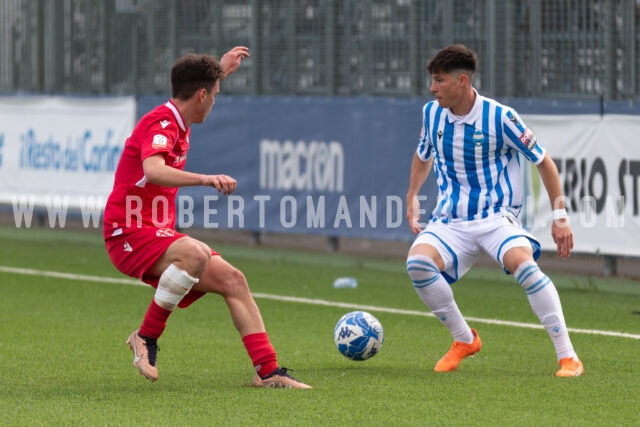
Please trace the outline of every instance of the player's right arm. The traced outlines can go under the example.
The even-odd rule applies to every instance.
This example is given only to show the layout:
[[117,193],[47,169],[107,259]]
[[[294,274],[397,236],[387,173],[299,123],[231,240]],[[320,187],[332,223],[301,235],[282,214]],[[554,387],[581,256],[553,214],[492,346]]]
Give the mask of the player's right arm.
[[205,186],[213,187],[223,194],[227,195],[232,193],[235,189],[237,185],[237,181],[228,175],[206,175],[185,171],[171,167],[165,164],[165,158],[163,154],[159,153],[145,158],[143,162],[143,168],[145,177],[147,182],[153,184],[168,187]]
[[431,129],[428,118],[431,117],[431,113],[436,103],[433,101],[424,105],[422,111],[422,126],[417,149],[413,156],[410,175],[409,186],[406,197],[406,218],[411,230],[414,234],[418,234],[422,229],[419,224],[420,214],[420,204],[417,197],[430,172],[433,163],[434,151],[431,142],[429,129]]
[[[563,195],[561,183],[558,171],[554,162],[547,152],[542,160],[537,166],[543,184],[548,194],[552,210],[557,210],[566,212],[565,199]],[[554,219],[552,223],[552,237],[557,246],[557,253],[563,259],[567,259],[570,255],[571,251],[574,247],[573,234],[567,218],[562,216],[562,218]]]
[[406,197],[406,204],[407,208],[406,213],[406,217],[412,232],[417,235],[421,230],[419,223],[420,216],[419,212],[420,208],[420,204],[417,198],[418,194],[429,174],[433,163],[433,156],[425,161],[420,158],[419,153],[415,152],[412,161],[408,191]]

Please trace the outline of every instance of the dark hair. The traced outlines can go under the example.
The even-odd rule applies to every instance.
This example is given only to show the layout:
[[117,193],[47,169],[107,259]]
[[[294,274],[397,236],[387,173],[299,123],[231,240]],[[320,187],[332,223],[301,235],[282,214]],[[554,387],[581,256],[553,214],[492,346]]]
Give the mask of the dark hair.
[[216,82],[223,76],[223,71],[219,63],[215,57],[205,54],[199,54],[189,53],[176,60],[171,71],[171,77],[172,97],[178,99],[185,100],[190,98],[200,89],[204,88],[211,92]]
[[468,72],[473,76],[477,70],[478,59],[476,54],[465,46],[460,44],[454,44],[441,49],[429,62],[427,66],[427,70],[431,75],[441,73],[449,73],[454,70],[463,70]]

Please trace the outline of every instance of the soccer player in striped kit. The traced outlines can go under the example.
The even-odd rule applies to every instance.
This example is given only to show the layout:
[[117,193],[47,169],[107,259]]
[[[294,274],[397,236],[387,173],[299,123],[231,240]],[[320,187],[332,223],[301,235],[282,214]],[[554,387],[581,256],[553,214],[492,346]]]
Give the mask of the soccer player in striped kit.
[[[523,199],[523,190],[518,153],[536,165],[553,208],[551,232],[561,259],[568,258],[573,247],[573,235],[568,223],[558,171],[553,161],[514,109],[482,96],[472,86],[477,67],[477,55],[464,45],[451,45],[439,51],[426,66],[433,80],[430,89],[436,100],[427,103],[423,109],[423,125],[417,149],[413,157],[407,199],[407,219],[416,238],[407,256],[407,271],[420,298],[431,311],[452,334],[454,342],[451,348],[436,364],[434,370],[438,372],[455,371],[463,359],[480,351],[481,341],[476,330],[469,327],[456,304],[450,285],[462,277],[476,261],[481,250],[494,259],[523,287],[533,310],[547,331],[555,348],[560,369],[554,374],[559,377],[580,376],[583,372],[583,364],[575,352],[567,330],[559,296],[551,279],[541,271],[535,260],[540,256],[540,245],[536,238],[524,229],[518,219]],[[432,168],[435,173],[438,189],[437,203],[424,230],[420,228],[418,194]]]

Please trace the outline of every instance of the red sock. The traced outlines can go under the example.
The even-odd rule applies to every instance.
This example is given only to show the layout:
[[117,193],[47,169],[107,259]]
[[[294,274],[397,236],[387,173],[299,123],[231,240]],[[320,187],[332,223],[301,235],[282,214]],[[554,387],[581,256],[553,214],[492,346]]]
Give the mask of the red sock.
[[158,339],[164,331],[168,317],[172,312],[157,305],[154,300],[152,300],[139,330],[139,335],[149,338]]
[[267,375],[274,371],[277,367],[277,359],[275,350],[270,342],[266,332],[245,335],[242,340],[255,368],[257,373],[262,377]]

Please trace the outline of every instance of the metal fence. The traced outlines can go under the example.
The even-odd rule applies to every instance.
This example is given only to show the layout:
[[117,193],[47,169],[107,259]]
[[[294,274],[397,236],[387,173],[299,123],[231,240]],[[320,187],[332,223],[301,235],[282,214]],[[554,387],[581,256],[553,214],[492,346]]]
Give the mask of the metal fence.
[[0,5],[0,93],[91,94],[169,94],[169,75],[174,59],[187,52],[206,52],[219,56],[234,45],[245,45],[251,48],[251,58],[222,85],[225,93],[264,95],[368,95],[419,96],[428,95],[429,78],[425,71],[426,62],[440,48],[453,42],[466,44],[477,52],[481,63],[475,86],[489,96],[508,98],[549,98],[635,100],[640,96],[640,2],[636,0],[213,0],[1,0]]

